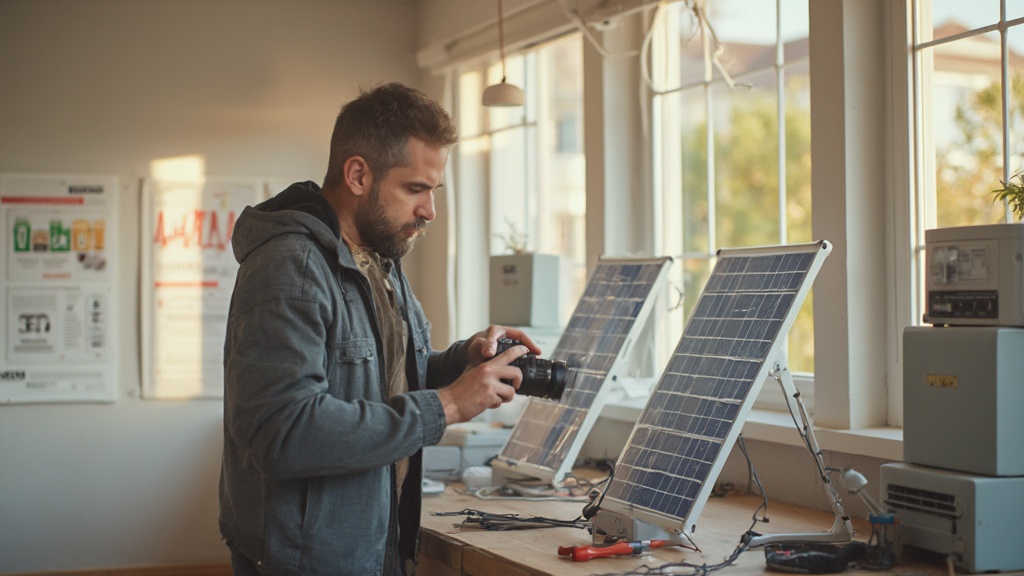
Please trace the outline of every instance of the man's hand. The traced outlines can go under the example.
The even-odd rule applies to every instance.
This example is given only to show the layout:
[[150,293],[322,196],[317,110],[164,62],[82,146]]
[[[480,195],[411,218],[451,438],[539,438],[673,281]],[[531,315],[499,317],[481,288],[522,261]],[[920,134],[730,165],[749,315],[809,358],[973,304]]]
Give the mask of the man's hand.
[[[471,366],[457,379],[450,385],[437,391],[444,409],[447,425],[468,421],[489,408],[497,408],[514,398],[516,389],[520,386],[522,379],[522,372],[516,367],[508,365],[530,350],[525,346],[514,346],[485,362],[481,362]],[[510,381],[511,385],[503,381]],[[481,341],[487,340],[484,336]]]
[[499,338],[509,338],[519,341],[527,347],[529,352],[538,355],[542,354],[540,349],[522,330],[494,325],[476,334],[467,340],[465,345],[467,362],[470,367],[476,366],[494,357],[497,351]]

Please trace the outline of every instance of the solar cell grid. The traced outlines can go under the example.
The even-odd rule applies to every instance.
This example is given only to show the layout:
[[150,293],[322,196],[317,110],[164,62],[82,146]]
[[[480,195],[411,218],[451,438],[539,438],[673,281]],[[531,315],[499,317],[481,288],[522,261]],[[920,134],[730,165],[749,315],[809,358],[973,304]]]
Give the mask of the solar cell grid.
[[722,251],[685,328],[684,333],[620,457],[605,496],[610,508],[636,513],[636,509],[651,511],[656,518],[669,517],[671,525],[692,525],[701,506],[742,425],[742,418],[779,352],[778,342],[788,329],[824,257],[829,253],[825,243],[768,249]]
[[605,382],[621,356],[630,339],[634,339],[650,309],[649,300],[664,277],[671,259],[603,259],[599,261],[550,359],[565,361],[569,368],[566,390],[559,402],[534,398],[530,399],[497,460],[498,464],[509,461],[519,468],[523,463],[554,471],[572,464],[565,462],[577,452],[588,422],[592,425],[591,409],[595,406]]

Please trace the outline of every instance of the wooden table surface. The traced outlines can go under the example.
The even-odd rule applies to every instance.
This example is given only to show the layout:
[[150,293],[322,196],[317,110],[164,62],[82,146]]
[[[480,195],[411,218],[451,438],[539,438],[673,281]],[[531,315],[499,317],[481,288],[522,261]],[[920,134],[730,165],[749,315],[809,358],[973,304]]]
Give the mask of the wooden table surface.
[[[753,514],[761,502],[759,496],[735,495],[710,499],[698,519],[694,540],[701,550],[697,552],[676,548],[658,548],[640,556],[593,559],[585,562],[575,562],[557,555],[558,546],[590,545],[592,541],[588,531],[569,527],[500,531],[457,528],[466,516],[437,516],[436,512],[453,512],[469,509],[495,514],[515,514],[569,520],[579,516],[584,503],[565,501],[539,501],[482,499],[461,492],[458,485],[449,485],[441,495],[425,497],[421,536],[419,576],[520,576],[622,574],[641,567],[684,561],[694,564],[716,565],[733,553],[740,538],[751,525]],[[769,502],[768,515],[770,523],[759,523],[753,530],[766,534],[828,531],[834,521],[833,514]],[[725,576],[739,576],[753,574],[783,574],[766,571],[763,547],[744,551],[736,562],[720,571]],[[917,562],[898,565],[889,572],[847,570],[844,574],[877,575],[942,575],[948,573],[944,565]],[[856,539],[866,541],[871,533],[867,522],[855,519]],[[693,573],[692,569],[680,569],[679,574]]]

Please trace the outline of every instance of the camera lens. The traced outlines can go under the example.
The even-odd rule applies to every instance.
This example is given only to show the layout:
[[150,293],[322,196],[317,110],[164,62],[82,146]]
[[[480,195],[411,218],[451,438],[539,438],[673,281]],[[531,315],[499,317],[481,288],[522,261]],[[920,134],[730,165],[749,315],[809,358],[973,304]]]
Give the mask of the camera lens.
[[[524,395],[557,400],[561,398],[566,384],[567,372],[567,366],[565,362],[539,358],[535,354],[529,353],[518,358],[510,364],[520,369],[523,375],[522,382],[516,393]],[[522,343],[513,339],[503,338],[498,341],[498,355],[513,346],[521,344]]]

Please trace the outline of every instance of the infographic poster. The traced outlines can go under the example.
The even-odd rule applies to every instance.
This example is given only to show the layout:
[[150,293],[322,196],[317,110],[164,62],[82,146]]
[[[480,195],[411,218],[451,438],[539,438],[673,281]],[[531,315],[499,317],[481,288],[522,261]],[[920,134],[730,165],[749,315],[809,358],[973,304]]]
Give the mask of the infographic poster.
[[0,173],[0,217],[4,231],[0,246],[0,292],[6,316],[0,338],[0,401],[8,403],[81,402],[115,402],[117,395],[117,212],[118,180],[116,176],[90,175]]
[[256,204],[265,198],[264,186],[258,182],[231,180],[178,181],[152,180],[147,183],[143,205],[143,295],[143,397],[149,399],[223,398],[223,346],[230,299],[238,266],[230,244],[235,221],[246,206]]

